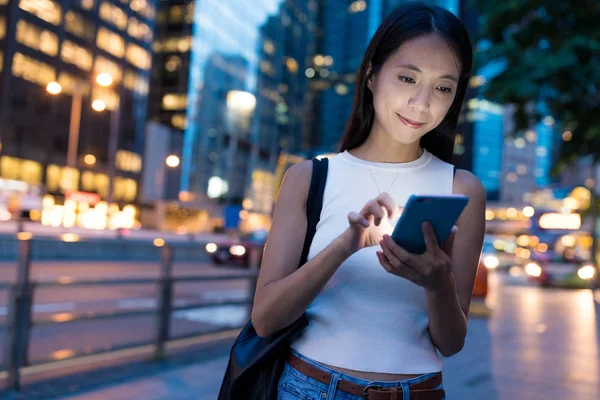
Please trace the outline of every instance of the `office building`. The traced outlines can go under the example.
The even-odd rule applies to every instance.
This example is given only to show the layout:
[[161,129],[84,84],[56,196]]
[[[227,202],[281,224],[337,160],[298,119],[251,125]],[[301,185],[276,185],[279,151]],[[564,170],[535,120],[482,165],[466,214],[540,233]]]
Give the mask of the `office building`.
[[[24,182],[44,193],[43,212],[30,215],[34,219],[41,219],[43,224],[99,228],[134,227],[139,211],[136,207],[141,167],[151,60],[155,6],[153,0],[80,0],[68,1],[46,0],[0,0],[0,137],[2,145],[0,163],[2,179]],[[104,78],[97,83],[96,78],[101,74]]]
[[280,151],[296,151],[310,145],[305,121],[308,117],[307,106],[309,94],[305,72],[315,52],[319,1],[287,1],[275,0],[259,2],[206,0],[198,2],[161,2],[158,20],[150,111],[150,119],[173,128],[175,135],[182,135],[183,145],[179,199],[191,207],[213,209],[214,204],[239,206],[243,204],[251,220],[260,225],[271,210],[274,192],[274,176]]

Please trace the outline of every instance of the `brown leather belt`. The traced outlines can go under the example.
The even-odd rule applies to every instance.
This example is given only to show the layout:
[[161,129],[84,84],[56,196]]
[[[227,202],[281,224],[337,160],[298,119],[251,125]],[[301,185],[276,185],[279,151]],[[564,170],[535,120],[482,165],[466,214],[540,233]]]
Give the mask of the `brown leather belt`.
[[[356,396],[361,396],[365,399],[370,400],[401,400],[403,396],[403,391],[401,387],[385,388],[381,388],[378,386],[372,385],[365,387],[342,379],[338,381],[337,389]],[[421,382],[410,385],[410,400],[443,400],[446,392],[442,389],[434,389],[442,383],[442,375],[441,372],[430,378]],[[288,362],[295,369],[303,374],[316,380],[326,385],[330,384],[332,377],[328,372],[313,366],[300,359],[291,353]]]

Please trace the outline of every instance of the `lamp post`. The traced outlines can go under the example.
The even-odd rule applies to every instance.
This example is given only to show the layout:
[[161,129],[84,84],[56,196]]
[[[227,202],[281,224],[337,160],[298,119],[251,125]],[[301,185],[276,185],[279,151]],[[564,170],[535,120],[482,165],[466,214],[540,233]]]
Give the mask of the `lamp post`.
[[[82,96],[80,83],[77,81],[73,89],[72,98],[72,104],[70,117],[69,136],[67,159],[67,167],[77,169],[78,149],[80,130],[82,107]],[[113,193],[113,183],[115,172],[115,161],[118,144],[118,135],[120,115],[120,103],[116,107],[111,113],[109,135],[107,168],[108,184],[106,200],[109,205],[112,201]],[[104,72],[97,75],[95,81],[99,86],[107,88],[113,84],[113,77],[108,73]],[[53,95],[57,95],[62,92],[62,86],[57,82],[50,82],[47,86],[46,90]],[[100,99],[94,99],[91,105],[92,109],[100,113],[106,109],[106,103]],[[89,165],[95,164],[96,160],[95,156],[87,154],[83,162]],[[110,220],[110,213],[108,217]]]
[[[73,169],[77,167],[78,146],[79,142],[82,107],[82,96],[80,83],[76,80],[72,95],[72,101],[69,128],[69,136],[67,158],[67,166]],[[96,79],[97,84],[103,87],[107,87],[111,85],[113,81],[112,76],[107,73],[99,73]],[[47,92],[53,95],[59,95],[62,91],[62,86],[57,82],[53,81],[48,84],[46,88]],[[107,105],[101,100],[97,99],[92,102],[92,109],[99,112],[103,111]]]

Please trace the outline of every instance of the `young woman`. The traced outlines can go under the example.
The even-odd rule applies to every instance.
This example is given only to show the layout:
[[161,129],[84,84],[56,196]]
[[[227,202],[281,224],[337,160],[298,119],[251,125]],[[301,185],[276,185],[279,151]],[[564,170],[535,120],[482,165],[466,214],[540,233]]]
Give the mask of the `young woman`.
[[[455,171],[451,162],[457,122],[472,68],[472,50],[468,34],[459,20],[447,10],[418,3],[408,3],[395,10],[380,26],[367,49],[358,72],[354,105],[339,154],[330,159],[321,215],[306,264],[296,269],[302,250],[306,224],[305,207],[312,169],[310,160],[296,165],[287,172],[277,201],[257,287],[252,320],[258,335],[267,336],[289,325],[306,311],[310,324],[301,337],[293,343],[290,358],[279,383],[279,397],[285,399],[443,399],[440,355],[448,357],[462,350],[466,335],[468,311],[484,234],[485,192],[477,177],[464,170]],[[410,194],[468,195],[469,202],[446,243],[438,243],[430,225],[422,226],[428,248],[423,255],[410,254],[388,237]]]

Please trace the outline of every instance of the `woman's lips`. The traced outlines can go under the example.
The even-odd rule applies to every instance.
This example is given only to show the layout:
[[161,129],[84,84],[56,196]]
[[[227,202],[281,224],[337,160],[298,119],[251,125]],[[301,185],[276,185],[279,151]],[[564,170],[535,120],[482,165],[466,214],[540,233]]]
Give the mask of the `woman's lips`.
[[423,123],[419,123],[405,118],[398,114],[397,114],[402,123],[411,128],[416,129],[417,129],[423,126],[425,124]]

